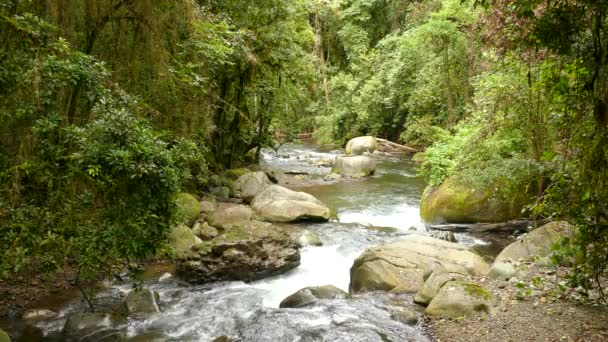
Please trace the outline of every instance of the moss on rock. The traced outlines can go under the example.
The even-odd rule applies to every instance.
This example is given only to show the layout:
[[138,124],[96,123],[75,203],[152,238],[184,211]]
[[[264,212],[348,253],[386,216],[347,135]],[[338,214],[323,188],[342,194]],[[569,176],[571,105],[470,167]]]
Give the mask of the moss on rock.
[[191,226],[196,220],[199,217],[201,208],[200,204],[196,197],[188,193],[179,193],[176,200],[181,213],[183,216],[183,221],[187,226]]

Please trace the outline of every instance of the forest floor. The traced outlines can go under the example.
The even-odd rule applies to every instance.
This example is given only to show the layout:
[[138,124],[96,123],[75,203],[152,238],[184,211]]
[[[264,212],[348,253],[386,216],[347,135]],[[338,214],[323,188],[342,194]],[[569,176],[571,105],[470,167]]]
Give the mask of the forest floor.
[[598,303],[598,292],[592,292],[586,297],[579,294],[579,290],[564,287],[567,268],[549,269],[531,265],[522,265],[518,277],[507,282],[478,278],[472,280],[489,289],[501,300],[495,312],[484,317],[480,316],[454,320],[439,318],[425,318],[424,325],[436,342],[477,342],[492,341],[497,342],[544,341],[576,342],[583,341],[608,341],[608,306]]

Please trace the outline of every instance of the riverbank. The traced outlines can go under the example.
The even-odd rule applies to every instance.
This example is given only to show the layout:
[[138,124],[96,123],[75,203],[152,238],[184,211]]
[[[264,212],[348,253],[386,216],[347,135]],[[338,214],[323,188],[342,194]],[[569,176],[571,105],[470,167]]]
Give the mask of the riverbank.
[[482,278],[470,279],[490,290],[499,298],[501,303],[494,313],[485,317],[479,316],[460,319],[424,318],[423,326],[436,342],[525,341],[558,341],[577,342],[608,341],[608,309],[605,304],[597,304],[598,292],[592,291],[587,299],[577,292],[581,289],[573,289],[566,286],[567,268],[559,267],[544,268],[533,264],[525,264],[518,267],[518,276],[508,281],[501,281]]

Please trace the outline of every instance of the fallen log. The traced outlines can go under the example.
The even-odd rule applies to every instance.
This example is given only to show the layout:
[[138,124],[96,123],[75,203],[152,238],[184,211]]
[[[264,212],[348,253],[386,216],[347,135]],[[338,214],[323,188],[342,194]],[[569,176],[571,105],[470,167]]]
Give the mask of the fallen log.
[[536,227],[541,226],[551,221],[550,219],[530,220],[520,219],[499,223],[477,223],[473,224],[457,223],[427,225],[427,229],[432,230],[476,233],[495,232],[504,232],[511,233],[517,231],[528,231],[529,227]]
[[419,152],[419,150],[409,146],[405,145],[398,144],[387,140],[386,139],[376,138],[376,139],[380,145],[388,146],[390,148],[394,150],[398,150],[413,153]]

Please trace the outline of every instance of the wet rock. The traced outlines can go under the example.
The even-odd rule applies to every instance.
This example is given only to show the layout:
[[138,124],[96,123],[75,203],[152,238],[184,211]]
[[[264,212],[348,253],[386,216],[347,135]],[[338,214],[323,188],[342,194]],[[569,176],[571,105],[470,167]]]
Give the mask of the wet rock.
[[130,292],[125,299],[124,304],[126,311],[128,315],[137,314],[149,314],[161,312],[160,311],[158,304],[160,300],[159,295],[157,292],[146,289],[138,289]]
[[411,325],[413,325],[417,324],[418,320],[418,314],[413,309],[406,307],[404,307],[392,313],[391,316],[392,319],[398,321]]
[[234,191],[234,197],[238,198],[242,198],[247,203],[251,202],[256,195],[263,191],[272,184],[264,172],[260,171],[255,172],[250,172],[243,175],[236,180],[232,186],[232,188]]
[[474,189],[447,178],[440,186],[426,188],[421,200],[420,211],[423,221],[429,224],[456,223],[488,223],[505,222],[520,217],[522,209],[526,203],[527,197],[522,189],[522,193],[500,194],[496,186],[489,186],[483,189]]
[[263,171],[271,182],[271,183],[276,184],[283,182],[284,182],[285,178],[286,177],[284,172],[280,170],[272,169],[265,169]]
[[333,158],[322,158],[313,163],[319,167],[332,167],[335,163],[335,159]]
[[11,342],[10,336],[4,330],[0,329],[0,342]]
[[197,222],[193,228],[192,229],[192,233],[201,239],[201,240],[206,241],[210,240],[218,236],[219,234],[218,230],[214,227],[210,226],[207,222],[202,222],[204,223]]
[[298,246],[302,247],[309,246],[322,246],[323,244],[320,238],[313,232],[309,230],[304,230],[297,235],[296,241],[298,245]]
[[283,300],[280,304],[279,308],[296,308],[308,305],[315,302],[320,299],[341,299],[345,298],[349,295],[342,290],[332,285],[325,285],[323,286],[316,286],[303,288]]
[[285,232],[269,223],[251,221],[233,227],[223,234],[202,244],[197,255],[177,260],[177,274],[186,281],[197,284],[218,281],[236,280],[251,281],[283,273],[298,266],[300,262],[300,256],[298,248],[294,241]]
[[161,282],[165,281],[173,277],[173,275],[171,273],[167,272],[163,274],[159,277],[158,281]]
[[96,313],[74,312],[68,316],[63,329],[64,334],[68,340],[79,341],[97,341],[101,340],[106,341],[111,341],[121,337],[119,332],[114,329],[122,320],[122,317],[118,315],[98,312]]
[[202,242],[199,238],[194,235],[190,228],[182,224],[180,224],[173,228],[172,232],[170,234],[169,240],[175,254],[179,258],[183,258],[193,254],[193,251],[196,246],[201,244]]
[[332,173],[335,173],[345,177],[366,177],[374,174],[376,169],[376,163],[370,158],[366,156],[352,156],[348,157],[341,157],[337,158],[336,162],[332,170]]
[[352,138],[347,144],[344,152],[348,155],[361,155],[365,152],[372,153],[378,148],[378,142],[374,137],[370,136],[361,136],[363,137]]
[[522,238],[508,245],[496,258],[495,263],[499,262],[514,261],[519,261],[520,259],[529,260],[535,257],[549,257],[551,252],[551,247],[563,237],[573,234],[573,227],[565,222],[552,222],[532,231]]
[[444,240],[450,242],[457,242],[456,238],[453,232],[449,231],[432,231],[429,236],[439,239]]
[[487,275],[487,277],[494,279],[501,280],[505,281],[508,280],[516,274],[516,270],[510,262],[496,261],[491,267]]
[[30,321],[34,321],[47,320],[52,318],[56,316],[57,314],[56,312],[46,309],[30,309],[32,310],[27,310],[22,316],[23,320]]
[[327,221],[330,216],[330,211],[328,207],[312,195],[302,192],[296,192],[277,185],[272,185],[259,194],[253,199],[252,204],[253,209],[260,220],[272,222],[289,222],[301,220],[320,220]]
[[235,341],[235,340],[225,335],[223,335],[214,339],[213,342],[231,342]]
[[488,264],[477,254],[460,245],[425,236],[415,235],[394,243],[369,248],[360,256],[356,259],[351,269],[350,292],[354,293],[375,290],[380,290],[404,293],[414,293],[420,290],[424,283],[424,279],[428,277],[437,269],[442,267],[449,273],[480,276],[486,274],[489,268]]
[[253,216],[253,212],[251,208],[245,205],[226,203],[220,203],[215,211],[207,215],[206,220],[209,224],[209,225],[219,229],[227,230],[236,225],[245,223],[251,220]]
[[491,313],[497,304],[497,300],[493,294],[488,290],[476,284],[460,281],[450,281],[443,286],[439,292],[433,299],[425,311],[425,314],[431,316],[439,316],[451,318],[457,318],[464,317],[480,313]]
[[184,218],[184,222],[187,226],[191,226],[196,220],[199,216],[201,207],[199,202],[193,195],[186,193],[180,193],[177,197],[177,203]]
[[172,341],[172,339],[167,335],[161,332],[145,332],[147,333],[140,334],[135,336],[128,339],[127,342],[165,342]]
[[455,273],[450,273],[442,267],[435,270],[428,278],[424,283],[422,287],[416,294],[414,301],[415,303],[423,305],[428,305],[431,301],[437,294],[443,285],[449,281],[456,280],[463,278],[463,276],[459,274]]

